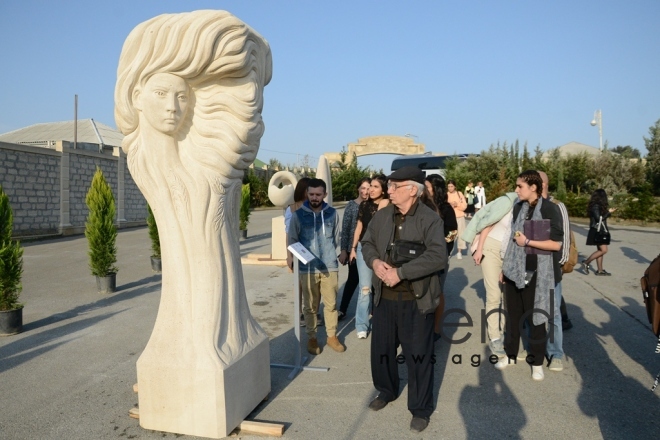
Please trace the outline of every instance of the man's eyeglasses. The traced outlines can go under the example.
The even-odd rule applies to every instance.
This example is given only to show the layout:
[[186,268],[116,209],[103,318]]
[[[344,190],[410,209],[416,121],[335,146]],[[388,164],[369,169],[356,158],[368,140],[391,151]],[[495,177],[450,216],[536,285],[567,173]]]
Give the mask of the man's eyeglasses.
[[402,183],[398,184],[393,182],[388,182],[387,187],[388,189],[392,189],[395,191],[401,187],[405,186],[409,186],[412,184],[408,183]]

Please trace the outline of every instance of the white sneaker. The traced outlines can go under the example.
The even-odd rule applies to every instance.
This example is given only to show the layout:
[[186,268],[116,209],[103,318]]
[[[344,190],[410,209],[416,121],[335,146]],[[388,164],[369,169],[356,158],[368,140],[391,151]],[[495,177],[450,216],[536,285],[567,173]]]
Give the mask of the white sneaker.
[[558,358],[554,358],[551,362],[549,368],[550,371],[561,372],[564,368],[563,364],[562,359]]
[[459,251],[457,254],[457,259],[461,260],[462,258],[462,253]]
[[539,366],[532,366],[532,379],[536,381],[542,381],[544,378],[543,366],[541,365]]
[[502,357],[504,358],[500,358],[499,361],[493,366],[498,370],[503,370],[508,366],[510,362],[515,362],[507,357]]
[[359,331],[361,332],[357,332],[357,335],[358,339],[366,339],[368,334],[366,331]]

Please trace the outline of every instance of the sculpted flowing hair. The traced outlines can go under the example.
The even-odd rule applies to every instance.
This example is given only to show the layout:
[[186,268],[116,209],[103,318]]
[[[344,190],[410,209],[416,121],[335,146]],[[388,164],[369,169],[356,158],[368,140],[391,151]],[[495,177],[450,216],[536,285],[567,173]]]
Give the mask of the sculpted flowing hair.
[[192,93],[185,119],[175,138],[179,143],[179,155],[183,163],[190,162],[228,177],[239,178],[256,156],[264,127],[261,116],[263,89],[270,80],[272,73],[272,56],[267,42],[251,28],[226,11],[201,10],[189,13],[160,15],[137,26],[126,39],[119,62],[115,92],[115,118],[117,126],[125,136],[122,147],[131,162],[137,150],[143,147],[139,145],[139,115],[133,102],[135,88],[143,88],[150,77],[158,73],[169,73],[180,77],[186,81]]

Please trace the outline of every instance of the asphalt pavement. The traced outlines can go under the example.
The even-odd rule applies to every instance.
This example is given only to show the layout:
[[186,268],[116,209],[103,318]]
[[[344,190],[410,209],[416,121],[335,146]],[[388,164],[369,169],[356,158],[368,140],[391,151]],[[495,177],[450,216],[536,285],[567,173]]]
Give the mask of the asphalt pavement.
[[[455,340],[470,335],[463,344],[437,343],[434,390],[436,409],[425,432],[416,435],[409,430],[410,414],[407,410],[407,381],[405,367],[401,367],[401,396],[378,413],[366,408],[376,394],[371,381],[369,347],[371,339],[357,340],[354,324],[355,297],[338,334],[348,349],[342,354],[325,347],[326,333],[321,326],[318,337],[324,352],[307,360],[309,366],[330,367],[328,372],[304,371],[290,381],[289,370],[272,368],[270,398],[255,409],[248,419],[285,424],[284,438],[295,439],[515,438],[648,439],[660,437],[660,389],[653,393],[649,390],[660,367],[660,355],[654,354],[655,341],[645,314],[639,280],[651,260],[660,252],[660,229],[611,225],[613,241],[604,264],[612,277],[598,277],[577,271],[564,277],[564,293],[574,328],[564,334],[565,368],[562,372],[545,371],[545,381],[533,382],[530,367],[523,363],[498,371],[488,361],[489,352],[482,340],[481,312],[486,297],[480,270],[470,258],[451,259],[446,288],[447,307],[465,310],[472,321],[471,326],[447,328],[446,335]],[[175,434],[144,430],[127,412],[137,405],[135,364],[150,335],[158,310],[161,275],[152,273],[149,261],[150,247],[146,227],[120,231],[118,238],[118,292],[101,296],[88,269],[86,240],[84,236],[61,238],[25,244],[23,281],[24,331],[19,335],[0,338],[0,440],[43,439],[194,438]],[[271,363],[294,363],[296,341],[293,330],[293,278],[286,268],[243,264],[247,298],[252,313],[271,338]],[[241,241],[241,254],[270,253],[270,219],[282,212],[277,210],[253,211],[246,240]],[[586,226],[573,224],[582,258],[596,248],[585,246]],[[455,314],[447,319],[470,324],[467,317]],[[347,269],[340,269],[340,287],[346,281]]]

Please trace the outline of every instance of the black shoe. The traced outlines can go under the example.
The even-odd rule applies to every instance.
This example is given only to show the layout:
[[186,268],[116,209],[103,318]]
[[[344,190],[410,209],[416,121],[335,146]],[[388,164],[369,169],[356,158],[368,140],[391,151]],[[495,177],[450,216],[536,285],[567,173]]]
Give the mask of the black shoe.
[[429,418],[417,417],[413,417],[410,424],[410,428],[411,430],[419,433],[425,430],[429,423]]
[[566,331],[570,330],[573,326],[572,321],[571,323],[570,319],[566,319],[568,320],[562,320],[562,331]]
[[379,397],[377,397],[369,404],[368,408],[374,411],[378,411],[382,409],[387,406],[389,402]]
[[596,270],[595,275],[600,276],[611,276],[611,273],[608,272],[604,270],[600,270],[602,271],[597,271]]
[[341,321],[345,319],[346,318],[346,314],[344,312],[340,311],[338,311],[338,321]]
[[581,263],[584,274],[588,275],[590,270],[589,263],[588,265],[584,259]]

